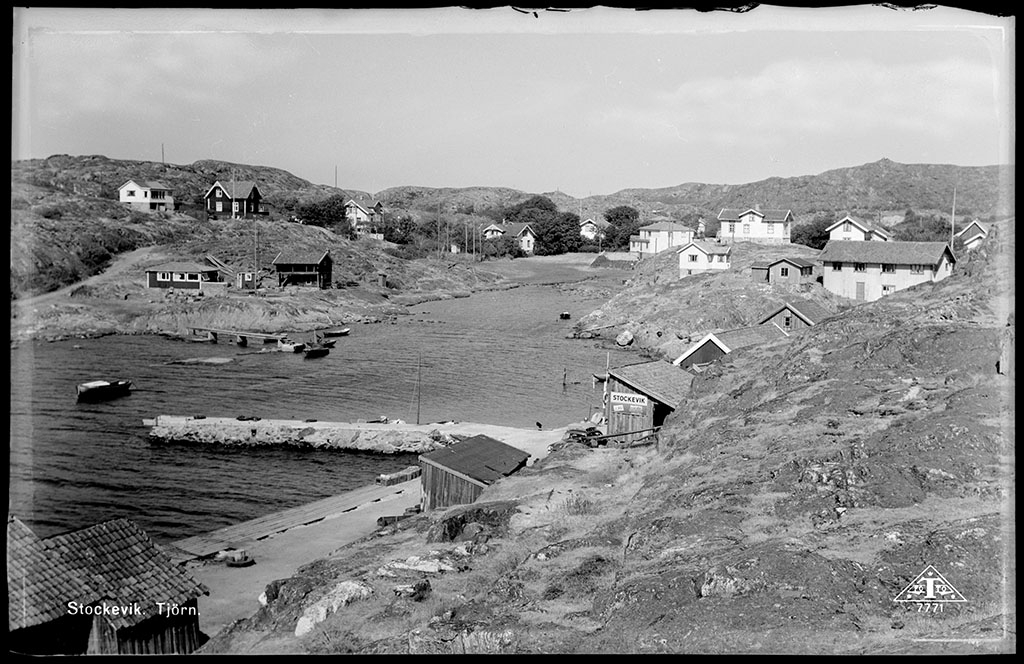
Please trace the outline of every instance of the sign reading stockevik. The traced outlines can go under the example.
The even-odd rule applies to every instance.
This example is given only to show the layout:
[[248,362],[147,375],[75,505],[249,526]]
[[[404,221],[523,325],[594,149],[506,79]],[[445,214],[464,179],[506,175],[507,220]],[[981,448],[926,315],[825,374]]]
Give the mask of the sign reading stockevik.
[[610,395],[610,402],[613,404],[620,404],[646,407],[648,404],[648,398],[642,395],[629,393],[611,392]]

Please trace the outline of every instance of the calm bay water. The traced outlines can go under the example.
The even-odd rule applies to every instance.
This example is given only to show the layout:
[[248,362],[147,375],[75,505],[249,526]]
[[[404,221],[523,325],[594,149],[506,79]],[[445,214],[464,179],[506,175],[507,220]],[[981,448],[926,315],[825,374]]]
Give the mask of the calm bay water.
[[[120,337],[25,344],[12,349],[10,509],[42,537],[118,517],[132,518],[159,541],[171,541],[371,484],[377,474],[394,471],[416,463],[416,455],[391,456],[337,451],[150,444],[142,419],[168,414],[355,421],[384,416],[422,422],[457,420],[522,427],[557,427],[585,418],[600,404],[601,392],[593,388],[591,376],[604,371],[608,352],[591,341],[566,339],[574,320],[559,320],[558,313],[568,309],[576,320],[605,301],[561,292],[554,287],[528,286],[413,307],[394,324],[350,325],[352,330],[327,357],[306,361],[301,354],[259,353],[259,344],[242,350],[231,343],[196,344],[155,337]],[[99,378],[130,378],[137,388],[130,396],[101,404],[75,404],[75,385]],[[230,357],[231,364],[172,364],[188,358]],[[631,356],[612,351],[612,366],[628,363]]]

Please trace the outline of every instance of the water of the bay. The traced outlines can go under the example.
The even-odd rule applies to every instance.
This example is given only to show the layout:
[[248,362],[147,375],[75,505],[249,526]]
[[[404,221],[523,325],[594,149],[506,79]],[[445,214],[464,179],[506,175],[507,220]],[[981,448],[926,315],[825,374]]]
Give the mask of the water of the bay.
[[[350,324],[352,331],[324,358],[306,360],[301,354],[256,352],[263,346],[237,347],[232,343],[196,344],[153,336],[122,336],[24,344],[12,348],[10,510],[43,537],[122,516],[136,521],[158,541],[171,541],[371,484],[377,474],[395,471],[416,463],[416,457],[288,448],[230,448],[218,446],[157,445],[149,442],[142,420],[164,414],[352,421],[383,416],[408,422],[468,421],[519,427],[557,427],[586,418],[601,405],[600,385],[595,390],[591,375],[604,372],[609,352],[595,342],[567,338],[574,320],[560,320],[559,312],[570,311],[575,319],[604,304],[605,298],[544,286],[526,286],[415,306],[394,323]],[[102,378],[130,378],[137,388],[130,396],[99,404],[75,404],[75,384]],[[229,357],[228,364],[175,364],[183,359]],[[612,367],[637,360],[631,355],[611,350]]]

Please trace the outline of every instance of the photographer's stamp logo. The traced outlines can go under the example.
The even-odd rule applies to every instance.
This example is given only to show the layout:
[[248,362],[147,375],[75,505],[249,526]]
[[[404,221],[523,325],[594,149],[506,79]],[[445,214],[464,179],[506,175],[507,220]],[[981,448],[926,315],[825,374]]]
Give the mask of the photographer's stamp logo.
[[942,611],[946,603],[963,603],[967,601],[959,591],[943,577],[933,566],[929,565],[892,600],[897,603],[914,604],[918,605],[918,611],[930,611],[937,612]]

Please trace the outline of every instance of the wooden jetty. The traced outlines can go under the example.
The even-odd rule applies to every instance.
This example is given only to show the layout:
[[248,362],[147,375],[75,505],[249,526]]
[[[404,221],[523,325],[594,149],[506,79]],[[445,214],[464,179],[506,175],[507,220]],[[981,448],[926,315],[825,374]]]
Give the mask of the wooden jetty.
[[388,486],[374,485],[365,486],[348,492],[223,528],[204,534],[180,540],[172,543],[171,557],[178,562],[194,558],[208,557],[228,548],[244,548],[248,544],[296,527],[310,524],[354,510],[361,506],[380,501],[391,495],[420,491],[419,478]]
[[231,337],[235,337],[235,342],[240,346],[247,346],[249,339],[257,339],[261,340],[265,343],[275,343],[289,336],[283,333],[273,334],[248,331],[222,329],[202,327],[192,327],[190,329],[192,336],[199,336],[205,333],[207,341],[213,343],[217,343],[220,336]]

